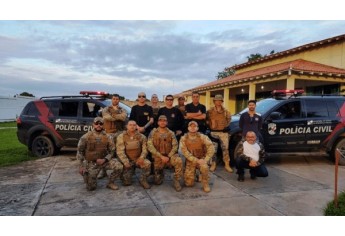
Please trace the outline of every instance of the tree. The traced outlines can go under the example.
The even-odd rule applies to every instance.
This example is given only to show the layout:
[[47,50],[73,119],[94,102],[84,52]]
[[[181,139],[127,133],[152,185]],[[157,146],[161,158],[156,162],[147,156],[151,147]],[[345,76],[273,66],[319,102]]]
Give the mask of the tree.
[[27,92],[23,92],[19,95],[21,96],[34,97],[36,97],[32,94]]
[[247,56],[248,62],[256,60],[263,57],[260,53],[255,53],[257,54],[250,54],[250,56]]
[[[258,53],[254,54],[250,54],[250,56],[247,56],[248,62],[257,60],[257,59],[267,56],[267,54],[265,55],[259,54],[261,53]],[[275,50],[271,50],[269,54],[270,55],[274,54],[275,52]]]
[[233,69],[229,68],[225,68],[223,71],[219,72],[218,73],[216,76],[216,78],[217,80],[225,78],[234,74],[235,74],[235,71]]

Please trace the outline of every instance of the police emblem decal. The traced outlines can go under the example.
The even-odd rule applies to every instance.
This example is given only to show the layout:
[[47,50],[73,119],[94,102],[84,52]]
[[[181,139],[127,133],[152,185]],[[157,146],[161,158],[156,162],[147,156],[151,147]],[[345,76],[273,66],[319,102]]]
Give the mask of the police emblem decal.
[[275,135],[276,133],[276,124],[274,123],[269,123],[268,126],[268,133],[271,135]]

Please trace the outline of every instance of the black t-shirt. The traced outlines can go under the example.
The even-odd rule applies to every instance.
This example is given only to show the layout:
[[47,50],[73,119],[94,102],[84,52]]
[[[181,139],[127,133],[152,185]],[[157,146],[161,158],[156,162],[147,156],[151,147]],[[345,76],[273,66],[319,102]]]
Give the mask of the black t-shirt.
[[[186,105],[185,110],[186,108],[186,113],[196,113],[200,111],[201,113],[206,114],[206,107],[202,104],[199,103],[199,104],[195,106],[193,103],[190,103]],[[204,133],[205,133],[206,129],[206,126],[205,119],[203,120],[190,119],[186,119],[186,124],[187,126],[189,122],[193,120],[197,122],[199,127],[199,132]]]
[[145,126],[150,120],[150,118],[153,118],[153,112],[152,107],[146,104],[143,106],[136,105],[132,107],[129,120],[133,120],[136,121],[137,125],[138,125],[141,127]]
[[248,131],[252,131],[255,132],[259,140],[259,141],[263,143],[262,137],[260,131],[262,127],[262,118],[260,115],[256,114],[252,117],[251,118],[248,112],[244,112],[246,113],[241,114],[239,122],[239,126],[242,130],[242,137],[245,138],[246,134]]
[[178,130],[184,131],[183,130],[184,122],[184,118],[181,112],[178,108],[174,107],[170,108],[165,107],[161,108],[160,108],[158,112],[158,117],[161,115],[165,115],[167,118],[168,124],[168,128],[174,132],[175,132]]

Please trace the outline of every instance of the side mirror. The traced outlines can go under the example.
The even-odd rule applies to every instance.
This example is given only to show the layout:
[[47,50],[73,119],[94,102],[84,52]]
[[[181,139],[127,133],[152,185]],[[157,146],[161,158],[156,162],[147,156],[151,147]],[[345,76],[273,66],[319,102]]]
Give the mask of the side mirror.
[[282,113],[278,112],[272,112],[269,117],[270,120],[277,120],[281,119],[282,115]]

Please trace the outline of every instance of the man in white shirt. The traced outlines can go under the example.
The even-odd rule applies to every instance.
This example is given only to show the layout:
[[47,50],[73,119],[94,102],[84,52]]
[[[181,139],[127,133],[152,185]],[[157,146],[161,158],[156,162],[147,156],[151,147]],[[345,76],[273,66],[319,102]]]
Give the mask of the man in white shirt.
[[252,131],[248,131],[245,136],[246,141],[240,142],[237,153],[236,164],[238,177],[238,181],[243,182],[244,180],[244,168],[250,169],[250,176],[253,181],[257,177],[268,177],[268,172],[264,164],[265,153],[264,148],[262,144],[256,141],[256,134]]

